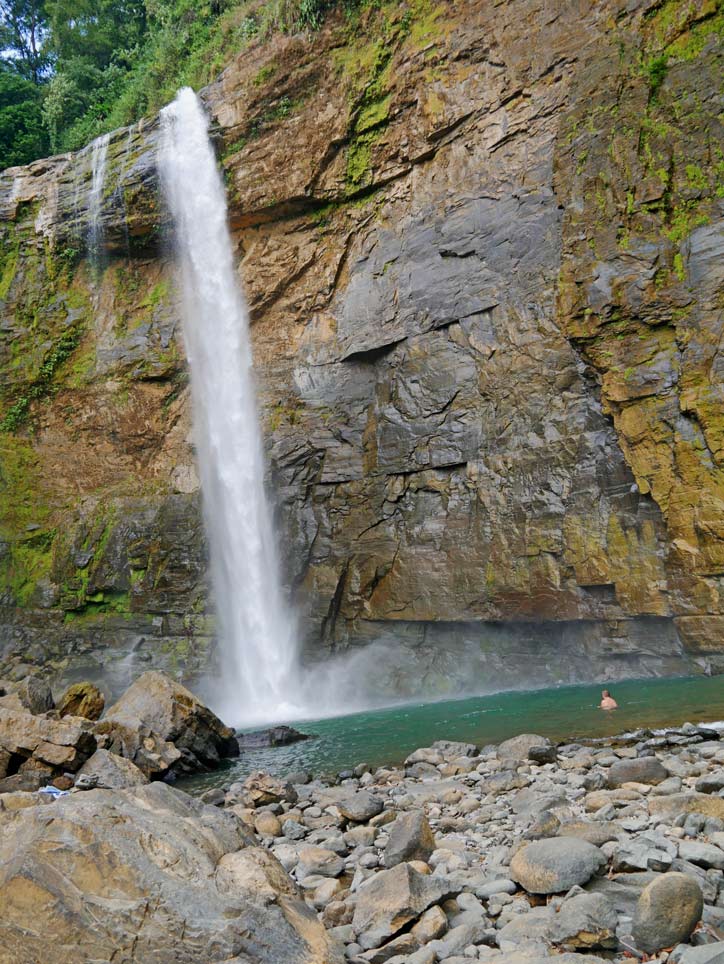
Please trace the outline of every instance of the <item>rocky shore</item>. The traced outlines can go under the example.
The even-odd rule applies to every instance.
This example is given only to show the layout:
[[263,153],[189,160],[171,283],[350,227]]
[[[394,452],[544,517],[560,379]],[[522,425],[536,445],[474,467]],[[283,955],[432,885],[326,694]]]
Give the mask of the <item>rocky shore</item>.
[[[636,959],[688,964],[720,964],[724,959],[724,743],[719,729],[689,724],[660,734],[644,731],[611,740],[553,745],[542,737],[525,733],[495,747],[441,741],[410,754],[403,766],[372,769],[363,764],[331,781],[300,772],[284,781],[263,772],[195,798],[158,780],[153,782],[134,761],[115,752],[135,743],[128,739],[94,751],[96,765],[89,781],[76,776],[73,790],[55,800],[49,793],[18,791],[0,793],[0,960],[4,964],[59,964],[72,961],[307,964],[463,964],[475,960],[512,964],[537,964],[548,957],[562,964],[588,964]],[[158,712],[185,763],[204,754],[180,722]],[[124,723],[127,738],[148,680],[126,699],[127,713],[94,725],[95,738]],[[147,726],[139,743],[155,753],[161,736]],[[173,691],[176,684],[155,681],[154,692]]]

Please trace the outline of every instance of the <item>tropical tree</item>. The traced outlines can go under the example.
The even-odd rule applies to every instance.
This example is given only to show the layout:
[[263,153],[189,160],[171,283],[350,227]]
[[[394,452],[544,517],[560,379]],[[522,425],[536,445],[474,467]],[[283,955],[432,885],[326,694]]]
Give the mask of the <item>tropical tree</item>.
[[23,77],[38,85],[47,74],[49,66],[49,58],[45,46],[48,24],[45,0],[0,0],[0,56]]

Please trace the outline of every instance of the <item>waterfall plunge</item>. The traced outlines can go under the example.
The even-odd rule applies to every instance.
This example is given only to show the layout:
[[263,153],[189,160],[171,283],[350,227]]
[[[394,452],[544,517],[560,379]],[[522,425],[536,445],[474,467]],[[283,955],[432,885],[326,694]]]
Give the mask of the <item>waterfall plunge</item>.
[[192,90],[185,88],[161,114],[162,133],[159,160],[160,172],[175,226],[184,301],[184,333],[191,378],[196,443],[222,651],[222,676],[214,702],[222,718],[233,724],[274,721],[304,714],[296,698],[299,680],[295,624],[281,591],[278,561],[270,514],[263,485],[264,461],[254,388],[247,308],[236,275],[229,231],[224,188],[209,139],[206,115]]

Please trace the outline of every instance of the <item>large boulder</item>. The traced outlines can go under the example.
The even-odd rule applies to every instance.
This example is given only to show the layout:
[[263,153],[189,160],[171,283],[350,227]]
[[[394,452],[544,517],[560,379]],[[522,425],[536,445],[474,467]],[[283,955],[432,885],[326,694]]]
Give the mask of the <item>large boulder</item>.
[[140,786],[148,782],[148,778],[132,761],[103,749],[99,749],[83,764],[78,773],[77,785],[81,787],[84,785],[90,789],[98,788],[111,789],[124,789],[136,786]]
[[310,735],[306,734],[286,725],[280,725],[262,730],[239,734],[237,739],[241,750],[283,746],[310,739]]
[[138,724],[134,726],[103,720],[95,725],[97,743],[99,747],[131,761],[150,779],[162,778],[173,772],[188,772],[194,769],[184,758],[182,752],[172,743],[160,737],[148,727]]
[[245,805],[252,809],[286,802],[292,804],[296,803],[298,796],[293,786],[290,784],[262,771],[256,771],[247,778],[243,785],[242,798]]
[[[552,745],[546,737],[534,734],[520,734],[501,743],[497,748],[497,756],[499,760],[508,763],[519,763],[529,759],[530,751],[534,748],[542,748],[542,752],[550,752]],[[535,754],[536,761],[540,754]]]
[[511,877],[531,894],[552,894],[569,890],[572,886],[585,884],[606,862],[606,856],[595,846],[582,839],[571,837],[555,837],[531,842],[516,852],[510,863]]
[[701,918],[703,910],[703,896],[700,886],[694,878],[685,874],[673,872],[660,875],[644,888],[636,905],[633,921],[633,936],[639,949],[647,953],[654,953],[663,948],[671,947],[689,937]]
[[160,782],[129,790],[93,790],[63,798],[48,807],[37,806],[0,814],[0,939],[1,959],[20,963],[66,964],[71,960],[130,960],[167,964],[232,961],[269,964],[341,964],[343,957],[275,857],[252,845],[234,815],[207,806]]
[[363,949],[376,948],[393,937],[430,907],[455,894],[447,880],[419,873],[407,862],[374,875],[363,883],[359,889],[352,924],[358,942]]
[[55,706],[49,684],[45,681],[36,677],[30,676],[19,682],[11,682],[3,681],[0,685],[0,706],[22,712],[26,711],[34,715],[42,714],[52,710]]
[[559,911],[554,917],[549,932],[550,939],[556,944],[562,944],[568,947],[585,949],[598,948],[616,949],[618,943],[616,935],[617,915],[613,905],[604,895],[580,893],[564,901]]
[[105,704],[105,698],[99,688],[90,682],[85,681],[72,684],[63,694],[56,705],[61,718],[70,715],[81,717],[95,721],[101,718]]
[[682,814],[696,813],[724,820],[724,798],[704,793],[692,793],[677,793],[664,796],[649,797],[647,801],[650,814],[659,817],[663,820],[670,820]]
[[412,811],[398,815],[391,827],[389,838],[385,848],[383,858],[385,866],[391,867],[403,862],[415,860],[427,861],[436,847],[435,838],[428,821],[423,811]]
[[337,806],[341,814],[350,821],[362,823],[366,822],[383,810],[383,801],[378,797],[362,789],[338,801]]
[[10,777],[19,773],[36,771],[41,779],[47,779],[57,772],[78,770],[83,763],[96,749],[96,741],[90,722],[76,718],[57,720],[23,711],[0,707],[0,778]]
[[658,785],[668,778],[670,774],[659,760],[654,757],[642,757],[630,759],[622,759],[611,766],[608,775],[608,786],[612,789],[620,787],[627,783],[635,783],[651,785]]
[[[240,751],[233,731],[187,689],[161,672],[149,671],[140,676],[106,713],[105,717],[96,727],[96,732],[106,738],[107,748],[131,759],[148,775],[162,775],[169,770],[179,773],[188,773],[216,766],[223,757],[236,756]],[[150,751],[157,759],[146,760],[146,739],[156,737],[157,746]],[[175,759],[171,759],[174,755],[165,744],[174,748],[178,755]]]

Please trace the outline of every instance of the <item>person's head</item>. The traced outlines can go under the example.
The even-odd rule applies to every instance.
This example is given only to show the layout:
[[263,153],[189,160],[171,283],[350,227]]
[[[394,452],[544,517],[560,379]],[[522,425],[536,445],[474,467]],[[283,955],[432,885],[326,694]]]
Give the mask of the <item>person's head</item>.
[[610,694],[608,690],[604,689],[602,692],[602,698],[610,698]]

